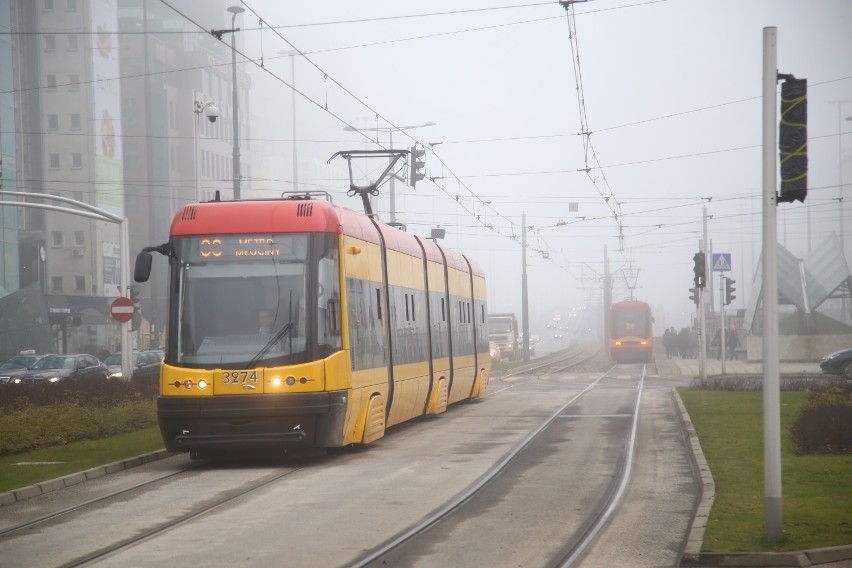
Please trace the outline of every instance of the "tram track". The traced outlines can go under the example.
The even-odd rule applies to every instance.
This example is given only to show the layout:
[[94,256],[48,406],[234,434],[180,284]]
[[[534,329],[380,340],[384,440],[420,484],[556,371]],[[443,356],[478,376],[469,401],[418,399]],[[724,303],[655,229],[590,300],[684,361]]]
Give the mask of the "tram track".
[[[473,506],[473,501],[487,492],[499,477],[515,467],[523,468],[529,466],[522,463],[523,454],[533,451],[533,447],[565,413],[614,374],[619,366],[614,366],[593,380],[580,391],[576,393],[524,438],[498,462],[485,472],[477,481],[433,513],[350,565],[359,568],[388,565],[415,564],[418,558],[418,550],[431,549],[432,544],[419,545],[419,540],[430,541],[429,533],[442,523],[452,523],[454,517],[469,519],[476,514],[465,511],[466,506],[476,510],[483,510],[483,505]],[[594,509],[586,512],[582,521],[571,535],[565,535],[565,541],[543,565],[566,568],[578,565],[587,549],[595,540],[602,529],[617,510],[630,479],[645,372],[644,364],[635,388],[636,394],[629,417],[631,423],[623,444],[623,450],[614,463],[612,470],[606,473],[612,478],[597,501]],[[431,541],[443,541],[442,537]]]
[[[249,479],[242,475],[239,482],[213,495],[201,492],[188,496],[186,507],[180,507],[180,513],[160,516],[151,514],[152,508],[139,515],[140,523],[130,523],[84,545],[75,552],[68,546],[65,553],[46,561],[41,559],[4,557],[10,567],[20,560],[26,565],[47,565],[68,568],[95,564],[221,508],[245,498],[305,469],[309,465],[283,467],[279,464],[270,471]],[[188,465],[108,493],[42,514],[17,524],[0,529],[0,549],[14,548],[16,544],[30,540],[36,535],[47,535],[63,531],[63,527],[68,526],[71,532],[78,531],[80,525],[86,525],[103,510],[118,507],[124,502],[136,502],[129,517],[138,517],[134,514],[145,510],[145,496],[160,491],[169,492],[168,484],[183,484],[183,487],[202,486],[216,482],[204,480],[204,476],[230,479],[228,462],[211,465],[194,462]],[[42,549],[49,549],[56,544],[49,537]],[[113,528],[120,523],[112,523]]]
[[90,564],[107,558],[114,554],[137,545],[194,519],[240,499],[299,471],[301,467],[290,471],[268,475],[248,485],[236,488],[215,499],[207,500],[200,506],[195,509],[151,527],[141,532],[92,551],[85,555],[61,564],[61,568],[73,568]]
[[101,504],[156,484],[198,468],[200,464],[192,464],[187,467],[160,475],[155,477],[86,501],[43,514],[18,524],[0,528],[0,538],[8,534],[29,530],[40,524],[53,520],[74,512],[83,510],[88,507],[95,507]]
[[[409,566],[469,565],[579,566],[598,551],[599,541],[611,538],[610,527],[621,515],[620,503],[629,484],[644,377],[641,366],[617,366],[600,373],[550,373],[544,381],[531,374],[491,391],[487,399],[452,408],[445,417],[419,420],[404,425],[373,446],[297,463],[234,463],[185,468],[71,507],[0,536],[0,553],[4,566],[100,566],[217,565],[238,562],[266,565],[380,566],[384,563]],[[177,469],[179,461],[162,466]]]
[[500,379],[505,380],[530,374],[534,374],[537,378],[566,371],[584,363],[595,357],[600,350],[582,346],[575,347],[522,364],[497,375]]

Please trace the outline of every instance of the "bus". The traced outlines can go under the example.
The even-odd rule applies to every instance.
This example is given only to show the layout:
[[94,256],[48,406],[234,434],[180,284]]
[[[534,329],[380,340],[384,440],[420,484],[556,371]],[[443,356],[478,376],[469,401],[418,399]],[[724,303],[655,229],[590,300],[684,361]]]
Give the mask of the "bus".
[[189,452],[194,459],[241,450],[289,451],[301,448],[326,448],[370,443],[382,437],[388,428],[419,416],[442,413],[453,403],[481,398],[486,394],[490,369],[485,274],[472,258],[331,202],[310,193],[278,199],[203,202],[186,205],[174,215],[167,243],[143,248],[137,257],[134,278],[139,283],[149,280],[155,251],[168,259],[168,313],[157,403],[158,423],[167,450]]
[[653,332],[652,327],[653,319],[650,307],[647,303],[640,301],[621,301],[612,304],[609,313],[610,323],[609,327],[610,331],[609,343],[611,359],[617,363],[625,363],[636,362],[647,363],[652,361],[653,353]]

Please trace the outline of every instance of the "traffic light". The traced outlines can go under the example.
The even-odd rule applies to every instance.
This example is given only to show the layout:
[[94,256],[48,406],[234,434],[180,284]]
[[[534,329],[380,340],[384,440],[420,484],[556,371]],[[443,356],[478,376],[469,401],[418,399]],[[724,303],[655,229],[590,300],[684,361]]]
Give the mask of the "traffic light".
[[410,156],[409,161],[407,185],[414,188],[417,182],[425,178],[425,173],[423,170],[425,163],[422,158],[425,156],[425,149],[419,148],[416,145],[408,149]]
[[139,311],[139,301],[140,287],[137,285],[128,286],[128,291],[129,297],[133,303],[136,311]]
[[737,290],[733,285],[736,281],[730,278],[726,278],[725,287],[725,305],[730,305],[736,297],[733,293]]
[[693,256],[694,264],[694,283],[696,287],[703,288],[705,287],[706,277],[705,269],[706,271],[705,253],[699,252]]
[[791,75],[785,75],[781,91],[781,110],[779,134],[780,169],[781,178],[780,193],[776,201],[781,202],[804,201],[807,195],[807,172],[808,168],[807,147],[807,79],[797,79]]
[[690,299],[693,300],[693,301],[696,306],[699,305],[699,292],[697,287],[694,287],[689,289],[690,293]]
[[131,320],[131,330],[135,331],[139,329],[141,322],[141,307],[139,303],[140,290],[140,286],[136,285],[128,286],[128,293],[130,298],[134,305],[134,313]]

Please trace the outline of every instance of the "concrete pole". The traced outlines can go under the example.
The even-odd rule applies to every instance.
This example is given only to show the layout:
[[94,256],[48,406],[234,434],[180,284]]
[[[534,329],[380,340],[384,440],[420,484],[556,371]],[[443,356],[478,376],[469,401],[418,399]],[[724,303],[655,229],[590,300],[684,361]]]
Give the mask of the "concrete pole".
[[525,363],[529,361],[529,328],[528,305],[528,289],[526,253],[527,246],[526,243],[526,216],[524,212],[522,215],[522,328],[523,334],[522,355],[522,359]]
[[[390,223],[395,223],[396,221],[395,176],[391,175],[389,182],[389,195],[390,217]],[[393,148],[393,129],[389,129],[389,144],[391,151]],[[395,158],[391,157],[388,161],[393,162]]]
[[295,76],[295,56],[291,54],[291,74],[292,96],[292,124],[293,146],[292,154],[293,168],[293,190],[298,191],[299,187],[298,178],[297,136],[296,119],[296,99]]
[[720,287],[720,306],[721,316],[720,320],[721,324],[720,341],[720,346],[721,374],[726,375],[726,353],[727,349],[726,336],[726,331],[725,298],[725,275],[719,277]]
[[240,159],[239,134],[238,86],[237,81],[235,38],[237,29],[235,26],[235,19],[238,13],[242,13],[244,9],[237,6],[233,6],[227,9],[232,13],[232,26],[231,36],[232,58],[232,84],[233,88],[232,93],[233,119],[233,147],[232,164],[234,201],[241,199],[241,190],[240,186],[241,182]]
[[777,175],[776,159],[777,149],[776,96],[777,84],[777,27],[764,27],[763,32],[763,79],[762,83],[763,111],[762,131],[763,147],[762,171],[763,221],[763,344],[762,348],[763,386],[764,472],[765,496],[765,536],[768,542],[781,542],[783,538],[780,423],[780,391],[778,336],[777,243],[777,197],[776,193]]
[[[119,222],[120,252],[120,270],[121,288],[120,293],[124,296],[129,297],[130,276],[129,231],[128,218],[122,217]],[[132,356],[131,333],[130,331],[131,321],[126,321],[120,324],[121,334],[121,365],[123,378],[132,376]]]

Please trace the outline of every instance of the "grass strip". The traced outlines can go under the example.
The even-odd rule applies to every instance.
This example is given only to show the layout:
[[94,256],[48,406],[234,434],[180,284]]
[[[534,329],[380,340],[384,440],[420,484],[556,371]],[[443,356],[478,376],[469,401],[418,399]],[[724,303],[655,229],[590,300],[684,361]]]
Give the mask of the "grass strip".
[[121,460],[156,451],[164,447],[158,426],[150,426],[139,430],[95,440],[81,441],[0,457],[0,492],[5,492]]
[[781,543],[768,543],[765,538],[763,455],[763,405],[762,392],[705,391],[679,387],[679,392],[694,425],[716,485],[715,501],[711,510],[703,545],[703,551],[789,551],[852,544],[852,454],[796,455],[790,428],[808,397],[808,392],[781,392],[781,422],[782,502],[784,538]]

